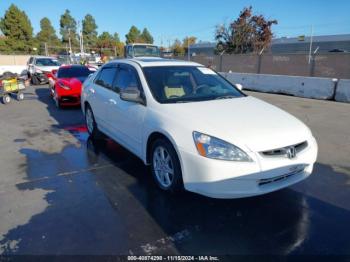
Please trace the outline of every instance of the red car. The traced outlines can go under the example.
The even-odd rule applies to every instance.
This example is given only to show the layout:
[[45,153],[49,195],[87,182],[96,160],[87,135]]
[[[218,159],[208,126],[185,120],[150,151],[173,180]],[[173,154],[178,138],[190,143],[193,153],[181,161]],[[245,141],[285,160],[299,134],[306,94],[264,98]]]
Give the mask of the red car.
[[80,65],[66,65],[60,67],[53,75],[52,79],[52,83],[50,85],[51,95],[53,98],[57,107],[59,108],[62,106],[76,106],[80,105],[80,98],[81,94],[82,84],[88,76],[96,71],[96,69],[92,67]]

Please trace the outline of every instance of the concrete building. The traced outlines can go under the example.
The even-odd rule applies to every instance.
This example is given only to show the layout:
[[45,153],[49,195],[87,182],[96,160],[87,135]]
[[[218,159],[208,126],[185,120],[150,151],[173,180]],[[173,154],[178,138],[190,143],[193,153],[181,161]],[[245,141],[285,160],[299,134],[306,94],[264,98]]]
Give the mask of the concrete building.
[[[314,51],[318,48],[317,53],[342,52],[350,52],[350,34],[344,34],[342,35],[336,35],[314,36],[313,39],[312,50]],[[273,39],[269,52],[274,54],[293,53],[308,53],[309,51],[311,38],[308,36],[301,36],[299,37],[289,38],[285,37]],[[190,51],[191,55],[214,55],[214,51],[217,43],[209,42],[200,42],[190,46]]]
[[[342,35],[332,35],[318,36],[314,36],[312,40],[312,49],[314,52],[317,48],[317,53],[340,52],[350,52],[350,34],[346,34]],[[271,47],[271,53],[309,53],[311,37],[301,36],[300,37],[290,38],[285,37],[273,39]]]

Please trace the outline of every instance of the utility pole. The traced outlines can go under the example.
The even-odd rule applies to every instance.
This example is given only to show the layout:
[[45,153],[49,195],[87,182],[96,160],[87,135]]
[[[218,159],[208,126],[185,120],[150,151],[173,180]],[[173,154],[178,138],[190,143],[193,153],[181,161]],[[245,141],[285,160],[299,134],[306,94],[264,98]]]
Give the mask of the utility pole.
[[80,50],[81,57],[84,57],[84,52],[83,43],[83,39],[82,28],[80,26],[80,21],[78,21],[79,34],[79,38]]
[[189,38],[187,35],[187,39],[188,51],[187,49],[188,55],[188,61],[190,61],[190,43]]
[[69,46],[69,50],[70,56],[72,53],[72,49],[71,42],[70,31],[71,31],[69,27],[68,30],[68,34]]
[[[66,43],[66,52],[68,53],[69,52],[68,49],[68,45]],[[66,60],[69,65],[70,62],[68,58],[68,56]]]
[[80,44],[80,51],[82,57],[84,53],[83,46],[83,39],[81,30],[79,36],[80,40],[79,38],[80,42],[79,40]]
[[44,44],[45,48],[45,55],[48,56],[49,54],[48,53],[48,49],[46,41]]
[[312,63],[311,62],[312,54],[311,55],[312,51],[313,37],[313,24],[311,27],[310,45],[309,48],[309,57],[308,64]]

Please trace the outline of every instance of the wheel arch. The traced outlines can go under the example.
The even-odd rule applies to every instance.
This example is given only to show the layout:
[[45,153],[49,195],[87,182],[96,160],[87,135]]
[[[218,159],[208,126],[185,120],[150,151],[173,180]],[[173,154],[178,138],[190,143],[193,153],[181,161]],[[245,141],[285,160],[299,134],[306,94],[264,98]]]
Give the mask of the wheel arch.
[[89,106],[91,109],[91,106],[89,102],[85,100],[82,108],[83,110],[83,112],[84,116],[86,112],[86,108]]
[[176,147],[175,141],[168,133],[159,131],[153,131],[148,137],[146,145],[145,160],[145,164],[149,165],[151,161],[150,159],[151,157],[151,147],[153,142],[160,138],[166,139],[173,147],[177,155],[180,165],[182,172],[183,170],[183,166],[182,159],[177,146]]

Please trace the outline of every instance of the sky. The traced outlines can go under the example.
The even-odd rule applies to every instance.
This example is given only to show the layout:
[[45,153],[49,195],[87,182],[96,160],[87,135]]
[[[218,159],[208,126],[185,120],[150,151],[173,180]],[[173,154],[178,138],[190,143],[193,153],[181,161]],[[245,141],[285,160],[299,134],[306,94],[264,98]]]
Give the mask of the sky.
[[162,44],[166,46],[177,38],[182,39],[187,36],[196,36],[198,40],[207,41],[214,41],[215,26],[236,19],[243,8],[252,5],[254,13],[263,15],[269,19],[278,19],[278,25],[272,27],[275,37],[290,37],[302,35],[310,35],[312,25],[314,35],[337,34],[350,34],[350,0],[295,0],[291,1],[265,0],[222,0],[218,1],[212,0],[149,0],[145,1],[139,0],[130,1],[110,0],[16,0],[0,0],[0,16],[3,17],[5,10],[13,3],[26,12],[30,19],[36,34],[40,29],[40,18],[49,17],[59,36],[59,20],[65,9],[69,9],[74,18],[81,21],[88,12],[94,16],[98,27],[98,32],[107,31],[111,33],[118,32],[121,40],[125,40],[125,35],[133,24],[140,29],[147,27],[153,36],[156,44]]

